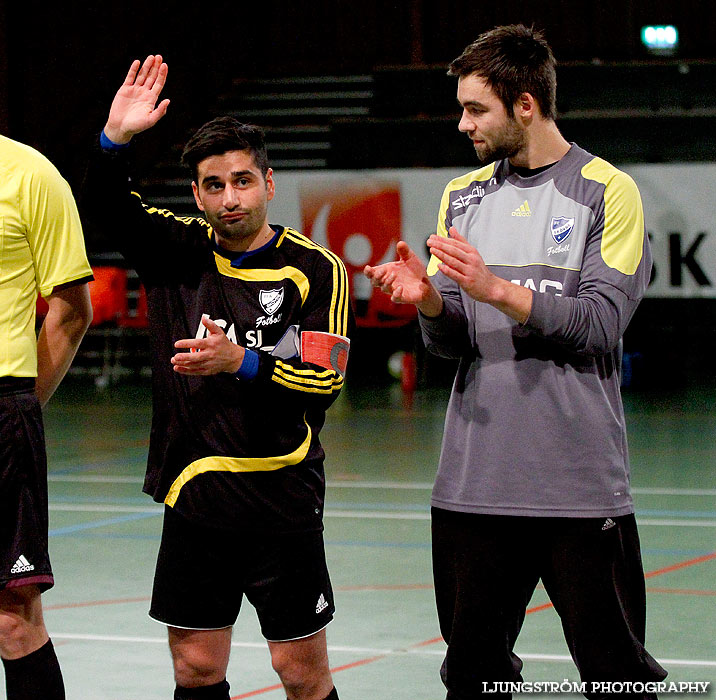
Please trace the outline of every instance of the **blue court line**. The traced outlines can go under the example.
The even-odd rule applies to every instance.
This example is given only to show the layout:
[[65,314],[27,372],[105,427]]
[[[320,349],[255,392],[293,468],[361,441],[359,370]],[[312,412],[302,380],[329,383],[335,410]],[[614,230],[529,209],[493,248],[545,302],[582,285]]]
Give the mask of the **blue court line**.
[[[354,547],[377,548],[395,548],[418,549],[431,549],[431,542],[419,543],[372,542],[370,541],[341,541],[325,540],[326,546],[339,546]],[[704,556],[712,553],[713,549],[650,549],[641,549],[642,555],[688,556],[689,557],[695,557]]]
[[[91,529],[129,522],[156,516],[161,512],[135,514],[59,528],[50,531],[50,536],[63,536],[72,535],[86,539],[102,539],[147,540],[160,541],[160,534],[90,533]],[[340,540],[325,540],[325,546],[346,547],[408,549],[418,549],[427,550],[431,548],[430,542],[420,543],[412,543]],[[646,548],[641,550],[644,556],[684,556],[695,557],[709,555],[712,549],[672,549]]]
[[[337,510],[419,512],[428,512],[430,506],[426,503],[416,503],[412,504],[400,503],[371,503],[341,502],[329,501],[329,509]],[[144,505],[152,501],[146,494],[140,493],[136,496],[124,497],[99,496],[95,495],[87,496],[52,496],[52,503],[102,504],[107,505]],[[716,511],[677,510],[663,509],[636,509],[637,518],[642,516],[649,517],[675,517],[699,519],[716,519]]]
[[134,521],[155,517],[163,513],[159,511],[155,513],[135,513],[96,521],[92,521],[58,528],[51,529],[48,534],[50,537],[57,536],[71,535],[82,531]]

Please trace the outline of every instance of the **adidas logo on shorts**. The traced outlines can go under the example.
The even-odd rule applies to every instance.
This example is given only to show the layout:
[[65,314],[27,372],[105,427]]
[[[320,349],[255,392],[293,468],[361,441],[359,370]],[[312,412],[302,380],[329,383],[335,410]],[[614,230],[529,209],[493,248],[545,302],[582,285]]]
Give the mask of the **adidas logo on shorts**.
[[616,524],[611,518],[607,518],[604,523],[601,529],[604,531],[610,529],[616,525]]
[[321,594],[317,602],[316,609],[316,614],[318,614],[327,608],[329,604],[328,603],[325,598],[323,594]]
[[23,572],[33,571],[35,567],[26,559],[24,555],[21,555],[13,566],[10,573],[12,574],[25,573]]

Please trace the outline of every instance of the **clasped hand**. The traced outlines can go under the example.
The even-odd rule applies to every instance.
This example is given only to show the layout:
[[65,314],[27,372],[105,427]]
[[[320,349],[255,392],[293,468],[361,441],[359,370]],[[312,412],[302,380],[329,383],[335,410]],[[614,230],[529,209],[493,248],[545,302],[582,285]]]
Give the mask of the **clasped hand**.
[[364,267],[364,273],[374,286],[391,295],[391,300],[396,303],[408,303],[419,304],[426,299],[432,286],[428,279],[426,269],[423,264],[405,242],[400,241],[397,245],[398,260],[378,266],[368,266]]
[[[364,273],[374,286],[391,295],[391,300],[396,303],[413,303],[427,316],[438,316],[442,309],[442,298],[428,277],[426,267],[404,241],[397,244],[398,260],[375,267],[366,266]],[[439,261],[439,269],[449,278],[455,281],[465,292],[478,301],[490,301],[490,295],[495,283],[500,281],[487,268],[479,252],[460,235],[455,228],[450,227],[450,238],[434,235],[427,240],[430,251]]]
[[230,341],[221,328],[207,316],[203,316],[202,323],[208,330],[208,334],[205,338],[183,339],[175,342],[174,347],[180,350],[189,350],[189,352],[179,352],[170,359],[175,372],[188,375],[208,376],[224,372],[235,373],[242,364],[245,352],[244,348]]
[[449,278],[456,282],[469,296],[478,301],[489,303],[493,302],[496,288],[503,281],[490,272],[478,250],[467,242],[465,238],[461,236],[455,227],[450,227],[450,238],[435,235],[431,235],[428,239],[427,244],[431,252],[439,261],[439,269]]

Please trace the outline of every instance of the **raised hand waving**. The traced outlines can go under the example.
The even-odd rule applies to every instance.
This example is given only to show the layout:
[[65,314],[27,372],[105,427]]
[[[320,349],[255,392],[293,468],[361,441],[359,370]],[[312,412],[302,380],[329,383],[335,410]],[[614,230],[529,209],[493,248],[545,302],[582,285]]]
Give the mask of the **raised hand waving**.
[[149,55],[142,64],[136,59],[132,64],[122,85],[114,97],[104,131],[108,139],[117,144],[128,143],[133,136],[154,126],[166,113],[170,101],[165,99],[157,105],[157,101],[166,81],[168,67],[160,55]]

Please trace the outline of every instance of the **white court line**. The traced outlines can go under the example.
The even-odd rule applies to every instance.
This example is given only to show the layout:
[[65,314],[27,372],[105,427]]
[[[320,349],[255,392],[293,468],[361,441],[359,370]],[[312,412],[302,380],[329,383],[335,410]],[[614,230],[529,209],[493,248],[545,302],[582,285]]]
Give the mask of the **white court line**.
[[[514,651],[521,659],[535,661],[540,661],[560,663],[573,663],[572,658],[568,655],[554,655],[535,653],[524,653],[519,650]],[[674,659],[658,658],[658,663],[667,666],[702,667],[716,667],[716,661],[699,659],[700,660],[686,659]],[[444,650],[436,649],[408,649],[406,653],[444,656]],[[400,650],[390,653],[400,653]]]
[[[326,484],[329,488],[363,489],[432,490],[433,482],[364,481],[340,481],[328,480]],[[693,496],[716,496],[716,489],[698,489],[651,487],[632,487],[631,491],[633,494],[650,495]]]
[[[422,648],[403,648],[391,649],[353,646],[331,645],[327,646],[329,652],[388,656],[409,654],[414,655],[444,655],[444,645],[440,644],[441,648],[432,649]],[[165,637],[149,637],[93,634],[67,633],[52,632],[51,637],[58,640],[62,639],[78,641],[87,641],[121,643],[159,644],[166,645],[167,641]],[[522,652],[518,651],[518,655],[525,660],[534,660],[560,663],[565,662],[573,663],[571,657],[567,655],[554,655]],[[663,664],[673,666],[693,666],[716,667],[716,661],[687,659],[656,659]],[[238,648],[266,649],[266,642],[242,642],[232,641],[230,646]]]
[[119,484],[128,483],[134,483],[141,484],[145,481],[143,477],[135,476],[115,476],[93,475],[82,475],[48,474],[48,481],[55,482],[68,482],[91,483],[115,483]]
[[716,496],[716,489],[687,489],[673,488],[651,487],[635,487],[631,489],[632,493],[646,495],[662,495],[685,496]]
[[[327,488],[361,489],[427,490],[432,490],[432,482],[366,481],[355,481],[327,480]],[[144,477],[134,476],[77,475],[49,474],[47,480],[52,482],[89,483],[143,484]],[[716,496],[716,489],[700,489],[649,487],[633,487],[631,493],[645,495],[698,496]]]
[[647,518],[640,518],[637,512],[637,524],[640,526],[649,526],[686,527],[690,526],[697,527],[716,527],[716,520],[691,520],[693,521],[683,520],[655,519]]
[[326,484],[328,488],[362,488],[367,489],[426,490],[432,490],[433,486],[433,482],[409,482],[387,481],[341,481],[327,480]]
[[422,520],[427,521],[431,519],[430,512],[399,512],[383,511],[339,510],[326,509],[324,512],[324,518],[343,518],[366,519],[407,520]]
[[[430,512],[406,512],[374,511],[334,510],[327,509],[324,513],[325,518],[383,519],[408,520],[431,520]],[[685,527],[716,527],[716,520],[683,519],[685,520],[666,519],[640,518],[637,513],[637,525],[644,526]]]
[[[383,489],[431,490],[433,486],[432,482],[365,481],[357,481],[327,480],[327,486],[333,488],[350,488]],[[141,484],[145,481],[143,477],[133,476],[90,475],[86,474],[48,474],[48,481],[74,483],[137,483]]]
[[[133,506],[109,504],[88,504],[50,503],[49,511],[74,512],[127,513],[153,513],[158,515],[163,512],[163,505]],[[414,520],[429,521],[431,516],[429,512],[408,512],[345,510],[335,510],[327,509],[324,513],[324,518],[341,518],[391,520]],[[669,519],[637,518],[638,525],[651,526],[682,527],[716,527],[716,520],[681,520]]]
[[[107,504],[83,504],[61,503],[49,503],[49,511],[73,512],[128,513],[154,513],[159,514],[163,513],[163,506],[159,505],[151,506],[138,506]],[[323,517],[381,519],[430,520],[430,512],[402,512],[380,511],[326,510]]]
[[49,503],[49,511],[79,512],[122,513],[150,513],[163,514],[163,506],[159,505],[136,506],[107,504],[83,504],[61,503]]

